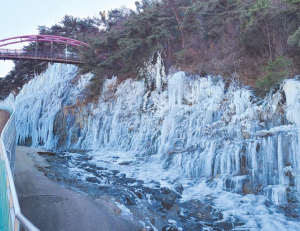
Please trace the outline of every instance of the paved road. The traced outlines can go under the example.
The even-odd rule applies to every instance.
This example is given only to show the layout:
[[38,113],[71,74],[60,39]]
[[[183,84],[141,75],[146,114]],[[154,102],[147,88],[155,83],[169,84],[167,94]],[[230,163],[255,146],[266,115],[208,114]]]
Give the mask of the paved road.
[[96,202],[89,197],[78,194],[50,180],[34,166],[48,166],[47,162],[39,155],[35,153],[38,150],[26,147],[17,147],[15,173],[15,182],[22,213],[38,227],[41,231],[100,231],[126,231],[143,230],[138,224],[121,218],[114,214],[106,207]]

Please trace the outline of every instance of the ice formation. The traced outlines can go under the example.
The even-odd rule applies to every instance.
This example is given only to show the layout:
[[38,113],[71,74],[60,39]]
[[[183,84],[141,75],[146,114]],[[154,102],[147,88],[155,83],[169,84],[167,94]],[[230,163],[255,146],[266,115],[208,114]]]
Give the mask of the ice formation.
[[[217,197],[215,204],[224,209],[224,214],[238,216],[248,221],[247,227],[265,230],[299,230],[299,223],[290,221],[277,213],[275,207],[267,208],[264,203],[268,201],[276,206],[299,201],[300,180],[300,82],[295,79],[286,80],[277,91],[269,95],[263,100],[256,100],[251,91],[233,84],[226,88],[221,76],[188,76],[183,71],[166,76],[162,70],[162,62],[157,66],[153,66],[148,80],[135,80],[129,79],[119,84],[116,77],[106,80],[97,105],[88,105],[78,110],[87,116],[80,122],[67,107],[74,105],[92,76],[90,74],[78,77],[77,68],[73,66],[57,64],[53,65],[43,74],[30,81],[21,91],[15,99],[7,98],[13,102],[17,112],[18,139],[20,143],[30,142],[34,147],[57,148],[70,148],[93,149],[89,154],[94,157],[95,163],[109,157],[107,153],[113,152],[120,156],[120,160],[137,161],[134,169],[122,168],[125,173],[150,183],[153,179],[171,187],[174,182],[181,182],[184,186],[183,200],[200,197],[211,194]],[[63,124],[70,132],[63,146],[59,145],[60,135],[55,126],[59,111],[64,111],[66,120]],[[155,89],[149,89],[150,81],[154,82]]]

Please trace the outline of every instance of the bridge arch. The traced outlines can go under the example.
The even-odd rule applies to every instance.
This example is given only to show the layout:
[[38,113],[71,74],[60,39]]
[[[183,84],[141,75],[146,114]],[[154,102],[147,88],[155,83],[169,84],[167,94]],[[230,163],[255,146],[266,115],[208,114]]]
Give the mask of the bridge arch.
[[[52,35],[23,35],[25,36],[20,36],[8,38],[0,40],[0,59],[5,60],[29,60],[54,62],[63,63],[80,64],[84,64],[80,59],[80,57],[73,53],[68,54],[67,52],[58,54],[53,54],[53,43],[59,43],[68,45],[76,47],[83,46],[88,47],[90,45],[81,41],[64,37]],[[26,50],[5,49],[1,48],[6,46],[19,43],[23,43],[24,42],[36,42],[36,48],[35,52],[25,51]],[[51,51],[44,53],[38,51],[37,46],[38,42],[51,42]]]
[[61,43],[77,47],[81,45],[84,46],[90,46],[89,44],[82,42],[78,40],[68,38],[59,36],[49,35],[26,35],[24,36],[20,36],[8,38],[0,40],[0,47],[1,47],[13,44],[27,42],[37,42],[41,41],[46,42],[50,42]]

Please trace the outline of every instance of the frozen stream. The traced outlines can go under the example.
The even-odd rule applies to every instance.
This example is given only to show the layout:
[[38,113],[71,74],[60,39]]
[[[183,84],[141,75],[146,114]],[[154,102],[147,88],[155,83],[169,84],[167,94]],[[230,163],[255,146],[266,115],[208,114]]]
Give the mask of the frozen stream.
[[86,193],[94,198],[100,198],[104,195],[110,195],[112,200],[122,211],[121,216],[127,219],[137,220],[150,230],[299,230],[299,220],[293,217],[298,214],[300,209],[297,205],[288,209],[287,206],[275,206],[268,202],[267,196],[249,194],[245,195],[224,191],[224,181],[222,177],[212,180],[202,178],[193,180],[186,178],[179,177],[177,170],[172,171],[164,169],[159,161],[147,162],[131,153],[102,150],[87,153],[59,152],[56,156],[47,158],[53,169],[45,170],[50,178],[82,193]]

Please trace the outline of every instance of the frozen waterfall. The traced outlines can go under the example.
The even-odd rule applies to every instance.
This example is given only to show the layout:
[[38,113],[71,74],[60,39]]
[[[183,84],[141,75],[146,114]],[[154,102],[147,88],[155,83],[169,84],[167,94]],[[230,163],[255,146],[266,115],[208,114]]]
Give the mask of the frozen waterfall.
[[[215,196],[224,193],[215,200],[219,207],[225,206],[228,213],[235,213],[228,203],[226,207],[220,198],[230,201],[227,197],[234,197],[238,202],[236,207],[244,219],[248,219],[241,201],[246,200],[245,205],[262,206],[264,198],[275,205],[282,205],[288,203],[298,203],[300,186],[300,81],[293,79],[286,80],[275,93],[269,95],[263,100],[258,100],[251,91],[233,84],[226,88],[221,76],[187,76],[183,71],[166,76],[160,73],[158,67],[154,67],[153,76],[146,82],[155,81],[156,90],[150,90],[145,81],[127,80],[119,84],[117,77],[106,80],[97,104],[85,103],[82,99],[83,93],[92,75],[79,75],[76,67],[70,65],[54,64],[48,70],[25,85],[15,99],[11,95],[7,100],[13,101],[17,114],[18,139],[20,144],[29,144],[35,147],[44,147],[48,149],[63,148],[92,149],[90,155],[95,157],[95,162],[102,156],[106,158],[103,150],[121,153],[123,159],[143,161],[143,172],[124,169],[130,175],[151,182],[151,178],[147,173],[171,186],[174,182],[181,181],[185,187],[183,199],[211,194]],[[258,222],[263,227],[277,227],[280,231],[284,227],[291,227],[291,230],[298,230],[296,224],[278,216],[277,224],[267,221],[273,219],[271,215],[263,218],[259,221],[255,218],[249,219],[248,226],[259,227]],[[256,197],[252,194],[265,195]],[[262,212],[267,208],[261,206]],[[247,211],[252,214],[256,211]]]

